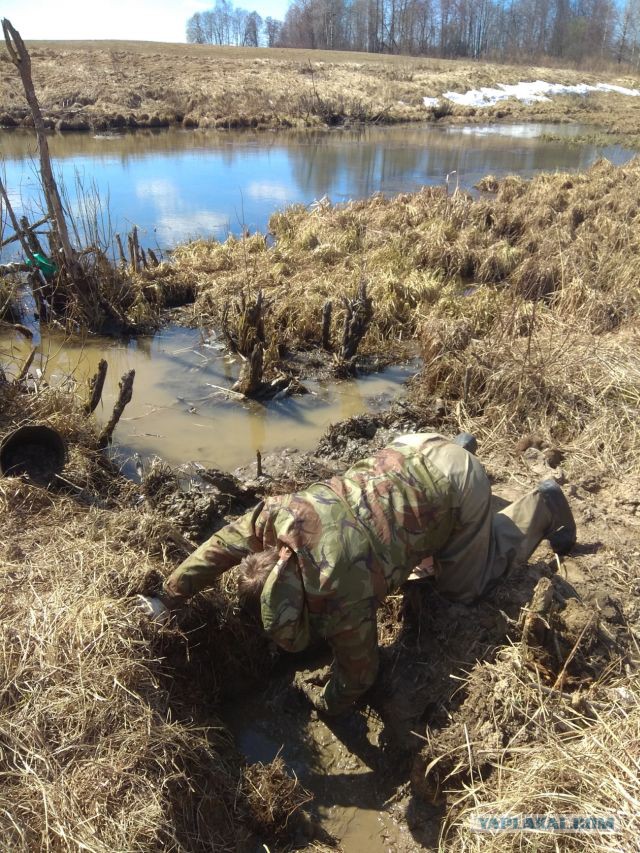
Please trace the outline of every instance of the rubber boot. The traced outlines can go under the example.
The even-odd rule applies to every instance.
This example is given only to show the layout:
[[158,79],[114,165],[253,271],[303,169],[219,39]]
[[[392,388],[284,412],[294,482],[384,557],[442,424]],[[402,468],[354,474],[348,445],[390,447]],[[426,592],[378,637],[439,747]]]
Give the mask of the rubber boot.
[[467,432],[462,432],[453,439],[453,443],[454,443],[462,447],[470,453],[474,455],[476,454],[478,446],[477,440],[474,435]]
[[566,497],[557,482],[551,478],[539,483],[537,488],[552,516],[552,520],[547,535],[548,541],[554,552],[561,556],[568,554],[576,543],[576,526],[573,514]]

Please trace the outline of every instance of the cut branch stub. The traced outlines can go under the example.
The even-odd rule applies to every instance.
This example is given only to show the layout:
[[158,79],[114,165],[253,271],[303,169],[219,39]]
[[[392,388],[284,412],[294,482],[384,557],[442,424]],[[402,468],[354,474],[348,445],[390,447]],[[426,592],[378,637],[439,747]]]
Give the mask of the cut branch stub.
[[232,389],[247,396],[251,396],[261,389],[263,384],[262,380],[264,365],[264,350],[262,345],[259,341],[255,346],[250,357],[244,364],[238,381],[234,385]]
[[257,343],[265,345],[264,315],[272,303],[264,297],[263,291],[259,290],[254,301],[248,301],[244,290],[233,307],[233,311],[228,308],[224,309],[222,317],[221,328],[229,349],[233,352],[237,352],[246,357],[250,357],[254,350]]
[[111,416],[101,433],[98,440],[98,448],[103,449],[111,442],[113,433],[120,419],[127,404],[131,401],[135,374],[135,370],[132,370],[122,376],[119,385],[119,393]]
[[345,310],[342,341],[339,362],[339,369],[344,370],[346,366],[352,366],[359,346],[373,318],[373,309],[372,300],[367,296],[366,283],[363,279],[360,285],[358,295],[353,299],[343,298]]
[[322,311],[322,348],[330,352],[331,348],[331,331],[332,305],[332,301],[328,300],[324,305]]
[[99,363],[97,371],[90,381],[89,385],[91,394],[90,398],[85,407],[85,413],[90,414],[95,410],[100,402],[107,373],[108,365],[106,359],[101,359]]

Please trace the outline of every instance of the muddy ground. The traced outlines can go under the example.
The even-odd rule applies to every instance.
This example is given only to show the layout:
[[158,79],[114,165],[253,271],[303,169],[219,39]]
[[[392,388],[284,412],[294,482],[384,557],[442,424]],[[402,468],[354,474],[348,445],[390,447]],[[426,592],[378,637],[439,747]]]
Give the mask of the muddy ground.
[[[389,598],[379,615],[382,662],[379,680],[356,711],[337,720],[319,719],[292,685],[296,671],[317,669],[328,662],[326,649],[292,658],[256,640],[252,660],[224,675],[219,688],[223,717],[247,761],[268,763],[278,756],[311,794],[303,817],[292,819],[286,841],[273,848],[337,845],[347,851],[407,851],[436,848],[459,791],[474,777],[485,779],[508,752],[534,743],[539,734],[525,703],[514,698],[514,677],[535,690],[546,690],[560,726],[569,725],[595,702],[606,700],[610,685],[638,666],[636,638],[640,636],[639,510],[637,477],[619,483],[598,472],[573,476],[570,457],[559,469],[557,455],[530,447],[524,440],[516,451],[519,461],[510,471],[490,460],[496,508],[506,505],[544,476],[556,476],[569,494],[578,524],[579,542],[570,557],[560,561],[543,542],[530,563],[504,580],[492,593],[472,606],[453,604],[439,595],[429,580],[406,584],[404,594]],[[314,453],[299,453],[291,447],[263,459],[264,476],[258,477],[254,463],[236,471],[236,478],[212,473],[207,484],[181,492],[176,481],[163,495],[148,488],[148,498],[199,542],[254,496],[291,490],[344,470],[350,463],[383,446],[399,432],[448,429],[438,411],[414,407],[408,400],[398,400],[382,414],[359,416],[331,427]],[[185,617],[192,641],[191,666],[202,675],[211,652],[197,612]],[[523,617],[539,582],[550,585],[551,603],[538,625],[524,624]],[[259,849],[260,833],[249,835],[245,850]],[[509,657],[509,648],[522,651],[517,671]],[[480,447],[479,456],[490,455],[489,448]]]

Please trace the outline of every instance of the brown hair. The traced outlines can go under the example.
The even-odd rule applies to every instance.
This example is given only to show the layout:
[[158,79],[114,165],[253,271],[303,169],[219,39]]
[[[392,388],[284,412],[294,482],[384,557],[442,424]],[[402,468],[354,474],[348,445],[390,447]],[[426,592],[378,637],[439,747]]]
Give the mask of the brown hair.
[[279,557],[278,547],[269,547],[263,551],[250,554],[240,562],[240,575],[238,579],[238,595],[243,604],[250,605],[258,600],[268,576],[278,561]]

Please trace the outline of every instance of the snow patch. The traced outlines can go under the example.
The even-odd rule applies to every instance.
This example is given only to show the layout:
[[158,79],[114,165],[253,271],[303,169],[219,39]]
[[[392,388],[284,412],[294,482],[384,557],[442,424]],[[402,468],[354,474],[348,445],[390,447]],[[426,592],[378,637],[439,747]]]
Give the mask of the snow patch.
[[[618,94],[634,97],[640,96],[640,89],[635,89],[603,83],[592,85],[583,83],[572,85],[555,84],[539,80],[532,82],[520,82],[516,84],[498,84],[498,88],[486,87],[470,90],[464,93],[460,93],[451,91],[443,93],[443,97],[455,104],[462,106],[483,107],[492,106],[502,101],[512,98],[528,103],[549,101],[553,96],[573,94],[585,96],[591,92],[614,92]],[[424,97],[423,101],[426,107],[437,106],[438,99]]]

